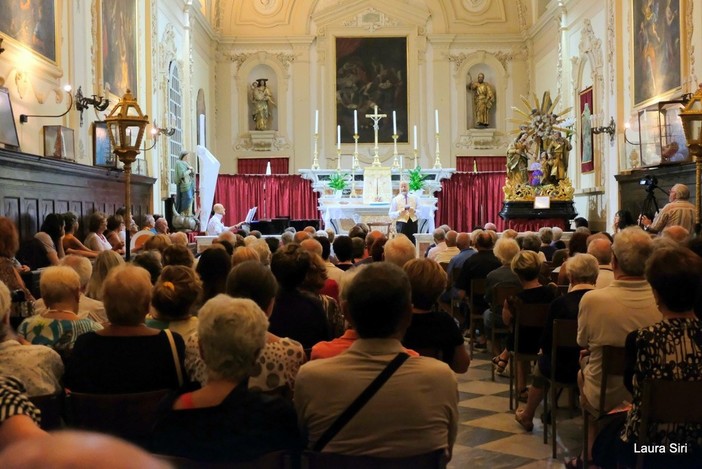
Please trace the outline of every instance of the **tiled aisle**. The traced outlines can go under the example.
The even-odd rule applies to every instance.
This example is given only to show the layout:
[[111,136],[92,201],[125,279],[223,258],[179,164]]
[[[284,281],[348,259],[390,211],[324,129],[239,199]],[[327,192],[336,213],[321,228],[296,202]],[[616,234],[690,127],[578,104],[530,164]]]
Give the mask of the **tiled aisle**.
[[[578,454],[582,446],[582,420],[577,411],[560,408],[558,414],[558,437],[559,447],[557,460],[551,459],[551,444],[543,445],[543,426],[539,417],[542,411],[541,407],[537,410],[533,433],[526,433],[515,420],[513,411],[509,411],[509,378],[496,375],[496,382],[491,381],[491,365],[490,358],[486,353],[477,351],[467,373],[458,376],[459,402],[459,426],[457,439],[453,452],[453,457],[448,467],[457,469],[500,468],[563,468],[563,459]],[[562,400],[566,400],[566,391]]]

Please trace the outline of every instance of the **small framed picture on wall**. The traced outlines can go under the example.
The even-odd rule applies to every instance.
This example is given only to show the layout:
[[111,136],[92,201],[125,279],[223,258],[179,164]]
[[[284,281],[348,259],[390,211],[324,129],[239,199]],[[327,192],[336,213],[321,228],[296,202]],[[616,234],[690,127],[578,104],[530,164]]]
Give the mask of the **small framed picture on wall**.
[[92,125],[93,160],[93,164],[96,166],[115,167],[115,157],[112,151],[106,121],[95,121]]
[[75,156],[74,133],[73,129],[61,126],[43,126],[44,142],[44,156],[75,161]]

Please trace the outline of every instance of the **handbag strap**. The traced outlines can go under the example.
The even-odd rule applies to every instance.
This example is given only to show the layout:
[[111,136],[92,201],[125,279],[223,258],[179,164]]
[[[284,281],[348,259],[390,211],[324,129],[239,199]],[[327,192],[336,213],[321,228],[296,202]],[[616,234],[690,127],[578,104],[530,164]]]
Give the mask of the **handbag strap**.
[[313,449],[315,451],[320,452],[366,404],[395,372],[410,356],[406,353],[400,352],[394,358],[385,368],[333,423],[316,442]]
[[176,372],[178,380],[179,386],[183,386],[183,376],[177,351],[172,333],[169,329],[163,329],[168,339],[170,346],[174,362]]

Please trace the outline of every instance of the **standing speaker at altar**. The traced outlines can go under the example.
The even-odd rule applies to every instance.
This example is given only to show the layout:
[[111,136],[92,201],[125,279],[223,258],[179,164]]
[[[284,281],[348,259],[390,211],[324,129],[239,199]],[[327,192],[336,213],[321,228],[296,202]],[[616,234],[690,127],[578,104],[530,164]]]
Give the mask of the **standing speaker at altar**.
[[389,212],[389,216],[395,220],[396,224],[396,232],[404,234],[414,243],[415,241],[413,234],[417,233],[418,227],[417,207],[418,203],[417,198],[409,193],[408,184],[405,180],[400,183],[400,193],[392,199]]

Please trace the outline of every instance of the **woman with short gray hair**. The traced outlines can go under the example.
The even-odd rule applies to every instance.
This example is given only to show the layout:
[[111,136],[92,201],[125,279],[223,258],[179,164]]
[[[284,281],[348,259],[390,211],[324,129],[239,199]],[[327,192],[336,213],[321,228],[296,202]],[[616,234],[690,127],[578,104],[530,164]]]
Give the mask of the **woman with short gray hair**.
[[295,412],[290,401],[247,391],[247,381],[265,344],[268,321],[264,313],[253,300],[230,297],[221,293],[208,301],[200,310],[198,331],[201,356],[208,369],[208,384],[196,391],[183,393],[172,398],[164,408],[168,409],[159,419],[154,430],[152,452],[188,458],[200,462],[228,462],[249,461],[271,452],[282,450],[296,451],[302,446]]

